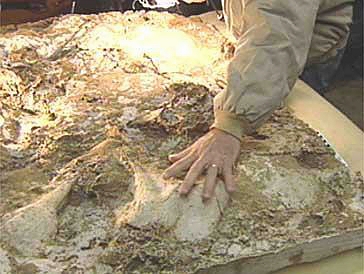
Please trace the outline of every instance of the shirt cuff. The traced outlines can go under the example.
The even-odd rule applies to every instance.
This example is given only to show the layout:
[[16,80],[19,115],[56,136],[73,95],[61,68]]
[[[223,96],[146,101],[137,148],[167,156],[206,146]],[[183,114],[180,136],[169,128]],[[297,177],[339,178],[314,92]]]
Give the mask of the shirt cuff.
[[210,128],[216,128],[218,129],[226,132],[241,140],[243,136],[248,134],[252,132],[252,129],[250,123],[245,119],[235,114],[229,112],[223,111],[216,111],[215,114],[215,120],[213,124]]

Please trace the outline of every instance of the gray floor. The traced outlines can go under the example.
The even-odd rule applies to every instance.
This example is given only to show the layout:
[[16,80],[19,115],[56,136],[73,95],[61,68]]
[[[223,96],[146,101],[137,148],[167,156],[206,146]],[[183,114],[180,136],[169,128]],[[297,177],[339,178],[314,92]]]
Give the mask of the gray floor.
[[355,123],[360,128],[363,130],[363,15],[364,13],[362,0],[355,1],[354,9],[353,24],[351,28],[351,32],[343,59],[338,71],[327,93],[325,93],[324,97],[333,104]]
[[363,125],[363,82],[362,65],[359,57],[359,61],[354,62],[350,63],[344,63],[340,68],[327,92],[324,95],[325,98],[334,105],[360,128],[363,130],[364,126]]

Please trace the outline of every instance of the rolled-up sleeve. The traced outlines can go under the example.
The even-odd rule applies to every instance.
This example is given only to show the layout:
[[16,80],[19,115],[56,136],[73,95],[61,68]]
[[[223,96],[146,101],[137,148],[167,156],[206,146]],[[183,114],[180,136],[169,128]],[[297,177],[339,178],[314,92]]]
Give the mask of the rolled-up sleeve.
[[282,1],[278,0],[229,0],[224,3],[224,10],[228,26],[238,40],[235,54],[228,68],[227,81],[227,88],[216,96],[214,104],[215,121],[212,127],[225,131],[239,138],[260,126],[280,104],[289,93],[304,67],[310,46],[317,13],[319,6],[319,0]]

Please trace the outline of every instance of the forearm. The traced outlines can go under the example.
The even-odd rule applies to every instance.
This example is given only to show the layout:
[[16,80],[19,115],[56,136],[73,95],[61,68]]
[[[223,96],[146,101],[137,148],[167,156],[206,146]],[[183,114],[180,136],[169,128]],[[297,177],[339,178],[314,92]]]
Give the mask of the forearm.
[[[319,2],[314,0],[293,1],[263,0],[255,0],[243,5],[244,11],[239,14],[244,14],[244,18],[239,18],[243,22],[238,23],[238,18],[234,18],[234,10],[225,10],[228,14],[228,22],[235,22],[238,27],[234,29],[234,24],[228,24],[235,33],[240,33],[236,53],[228,68],[228,85],[225,91],[219,94],[215,99],[215,122],[213,126],[230,133],[237,137],[248,133],[257,128],[280,105],[282,101],[289,93],[302,70],[306,61]],[[239,129],[232,130],[232,126],[240,125]],[[229,6],[229,2],[225,3]]]

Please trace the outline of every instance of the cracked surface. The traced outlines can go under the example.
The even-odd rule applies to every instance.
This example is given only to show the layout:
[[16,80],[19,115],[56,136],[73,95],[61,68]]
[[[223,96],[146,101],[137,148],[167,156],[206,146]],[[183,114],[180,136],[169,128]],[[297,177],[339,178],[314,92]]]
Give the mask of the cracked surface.
[[315,239],[338,235],[361,226],[364,208],[362,198],[363,182],[361,176],[353,177],[345,166],[335,158],[335,154],[308,125],[297,119],[286,109],[277,110],[268,122],[253,135],[244,138],[235,177],[239,184],[238,191],[229,199],[220,182],[214,200],[204,205],[200,199],[202,176],[187,199],[179,198],[175,190],[182,180],[162,180],[160,174],[168,166],[167,155],[181,150],[207,131],[213,119],[213,97],[224,88],[226,67],[232,54],[226,54],[226,45],[233,46],[220,32],[196,19],[188,19],[169,14],[151,13],[107,13],[98,15],[73,15],[2,29],[0,40],[0,180],[1,193],[0,206],[1,227],[0,250],[0,273],[113,273],[193,273],[219,265],[226,265],[240,258],[260,256]]

